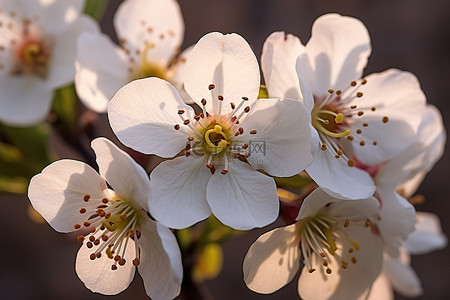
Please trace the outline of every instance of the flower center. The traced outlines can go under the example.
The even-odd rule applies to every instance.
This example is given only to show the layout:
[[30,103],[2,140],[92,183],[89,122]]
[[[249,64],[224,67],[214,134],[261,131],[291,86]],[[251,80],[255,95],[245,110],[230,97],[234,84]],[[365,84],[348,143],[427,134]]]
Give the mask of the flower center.
[[324,267],[326,274],[331,274],[334,260],[341,266],[335,266],[346,270],[349,262],[357,263],[356,253],[360,248],[359,244],[350,238],[346,230],[351,225],[363,225],[370,228],[370,221],[358,218],[348,219],[340,219],[323,212],[320,212],[315,215],[299,220],[297,231],[300,236],[301,242],[301,248],[304,258],[304,262],[310,273],[314,272],[317,268]]
[[[31,19],[26,18],[20,19],[16,12],[12,11],[8,13],[0,13],[0,38],[0,59],[6,59],[9,73],[13,76],[25,75],[35,75],[41,77],[45,77],[48,70],[48,64],[50,60],[51,54],[50,40],[42,35],[42,31],[37,18]],[[0,62],[0,70],[6,66]],[[4,57],[5,54],[10,56]]]
[[250,107],[243,105],[248,101],[248,97],[242,97],[241,102],[237,105],[231,102],[230,104],[232,111],[228,113],[222,113],[222,104],[225,98],[221,95],[215,95],[215,84],[210,84],[207,88],[211,91],[212,111],[208,112],[206,108],[207,101],[204,99],[200,100],[202,107],[202,112],[190,118],[184,118],[185,110],[178,110],[178,114],[186,127],[181,127],[178,123],[174,127],[175,130],[182,130],[186,132],[188,136],[188,141],[185,151],[186,156],[193,154],[197,156],[206,156],[207,160],[206,166],[214,173],[217,165],[220,165],[222,174],[227,174],[228,169],[229,158],[237,158],[244,161],[251,155],[248,150],[249,144],[245,142],[247,134],[257,134],[257,130],[250,130],[248,133],[244,132],[244,128],[239,126],[240,119],[246,114],[250,112]]
[[312,121],[315,128],[320,132],[330,137],[337,138],[344,137],[350,134],[350,130],[346,130],[342,132],[335,132],[339,130],[340,124],[342,124],[344,120],[344,116],[341,112],[337,113],[331,110],[325,109],[315,109],[312,114],[313,116]]
[[136,266],[140,264],[138,248],[138,240],[141,235],[140,231],[136,229],[139,225],[139,220],[142,214],[127,201],[118,198],[112,190],[110,199],[105,198],[101,199],[91,199],[90,195],[85,195],[82,200],[85,202],[99,201],[95,211],[82,207],[78,212],[86,217],[85,221],[81,224],[75,224],[74,228],[78,230],[84,227],[90,230],[86,236],[80,235],[76,239],[82,243],[87,237],[86,247],[93,250],[89,259],[94,260],[101,257],[104,252],[112,261],[112,270],[116,270],[118,266],[122,266],[126,264],[125,255],[129,239],[135,240],[136,256],[132,263]]

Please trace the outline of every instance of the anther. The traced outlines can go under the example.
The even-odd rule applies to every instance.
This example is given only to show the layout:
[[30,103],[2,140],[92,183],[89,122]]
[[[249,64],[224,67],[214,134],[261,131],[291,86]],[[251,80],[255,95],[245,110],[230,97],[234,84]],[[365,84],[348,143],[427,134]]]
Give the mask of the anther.
[[256,134],[258,132],[256,130],[252,130],[251,129],[250,134]]
[[352,81],[351,83],[351,87],[352,85],[353,87],[357,85],[357,82],[356,81]]
[[334,90],[333,89],[329,89],[328,92],[328,93],[333,94],[334,92]]
[[318,254],[322,257],[326,257],[325,253],[320,253]]
[[215,88],[215,85],[214,84],[210,84],[208,87],[209,90],[211,90]]
[[326,268],[326,273],[329,274],[333,273],[332,272],[332,271],[329,267],[327,270]]
[[356,257],[352,257],[351,259],[352,263],[357,263],[357,261]]
[[327,145],[326,144],[322,144],[321,146],[321,150],[324,151],[328,150],[327,149]]
[[86,227],[90,227],[91,223],[86,221],[82,224]]
[[179,130],[180,129],[180,125],[178,124],[177,123],[174,127],[175,130]]
[[96,256],[96,254],[95,253],[91,253],[90,255],[90,259],[93,260],[95,260]]
[[365,145],[365,141],[360,141],[360,146],[364,146]]
[[218,95],[218,100],[223,101],[224,99],[222,95]]
[[377,141],[373,141],[373,145],[376,146],[377,145]]
[[248,106],[244,108],[244,112],[247,113],[250,111],[250,107]]
[[136,235],[139,240],[141,236],[141,232],[138,230],[136,230]]
[[360,116],[361,116],[365,113],[362,111],[360,111],[357,113],[359,117]]
[[336,95],[339,95],[337,96],[341,95],[342,91],[341,90],[337,90],[336,93]]
[[359,98],[361,98],[363,95],[363,93],[361,92],[359,92],[355,95]]
[[109,200],[107,198],[103,198],[102,201],[102,203],[107,204]]
[[141,261],[137,258],[136,257],[133,261],[133,265],[137,267],[138,265],[139,267],[140,262]]
[[85,208],[81,208],[79,211],[81,215],[82,214],[86,213],[86,209]]
[[357,107],[357,105],[353,105],[349,108],[354,109],[358,108]]
[[108,240],[108,236],[106,235],[102,235],[102,237],[101,237],[104,242],[106,242]]
[[361,84],[364,85],[368,82],[367,81],[366,79],[362,79]]
[[98,239],[94,241],[94,245],[97,246],[101,243],[100,242]]
[[322,265],[324,266],[328,266],[328,261],[327,260],[323,260]]
[[368,227],[372,226],[371,225],[370,219],[369,221],[368,218],[365,222],[365,226]]
[[242,146],[243,149],[247,149],[249,145],[246,143]]
[[118,264],[122,266],[125,265],[126,261],[124,258],[120,258],[122,259],[119,259],[118,263],[120,263]]
[[353,247],[352,249],[351,247],[348,251],[349,253],[353,253],[354,251]]
[[347,135],[347,140],[352,141],[354,139],[353,136],[349,135],[348,137]]
[[243,100],[247,101],[248,99],[248,97],[242,97]]
[[361,124],[365,127],[366,127],[370,124],[366,123]]
[[184,120],[183,124],[186,125],[187,125],[191,122],[189,121],[191,120],[188,119]]
[[83,243],[83,242],[85,238],[83,235],[78,235],[77,237],[77,241],[81,243]]
[[222,171],[221,169],[221,174],[226,174],[229,172],[227,170],[223,169]]
[[200,119],[200,115],[196,115],[195,117],[194,115],[194,119],[197,121],[201,120]]
[[87,202],[89,201],[90,197],[90,195],[85,195],[83,198],[84,201]]
[[344,226],[344,227],[348,227],[350,223],[349,219],[345,219]]
[[316,269],[309,269],[309,271],[308,269],[309,273],[313,273]]
[[357,134],[361,134],[362,132],[362,130],[361,129],[357,129],[356,132]]
[[349,159],[347,163],[349,167],[354,167],[355,166],[355,162],[351,159]]
[[113,270],[117,270],[117,266],[116,265],[112,265],[111,268]]
[[86,245],[88,248],[92,248],[93,246],[92,242],[87,242]]
[[121,220],[125,220],[127,217],[127,215],[125,214],[121,214],[120,217]]
[[384,123],[387,123],[389,120],[390,119],[386,116],[385,115],[382,119],[383,124]]
[[179,115],[184,114],[185,111],[180,109],[179,111],[178,109],[178,113]]
[[377,108],[373,106],[372,108],[371,106],[371,111],[375,111],[376,109]]
[[100,258],[101,256],[101,252],[97,252],[96,255],[97,258]]
[[245,158],[248,158],[250,155],[249,151],[248,153],[247,151],[244,155]]
[[114,261],[118,261],[122,258],[118,255],[117,255],[114,257]]
[[89,239],[92,243],[93,242],[95,241],[95,237],[94,236],[90,236]]
[[188,141],[193,141],[194,139],[194,137],[190,136],[186,139],[188,139]]
[[230,104],[232,110],[233,109],[234,110],[235,109],[235,105],[232,101]]

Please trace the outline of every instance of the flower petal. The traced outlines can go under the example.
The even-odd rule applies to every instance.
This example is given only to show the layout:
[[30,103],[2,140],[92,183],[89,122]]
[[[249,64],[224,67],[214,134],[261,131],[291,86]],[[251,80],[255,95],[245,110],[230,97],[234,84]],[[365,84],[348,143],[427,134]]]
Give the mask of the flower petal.
[[[245,140],[249,146],[250,157],[247,158],[248,162],[256,169],[263,169],[271,175],[279,177],[285,177],[292,176],[301,172],[310,165],[313,159],[313,148],[310,131],[311,125],[311,117],[304,104],[300,101],[289,99],[258,99],[247,117],[241,121],[244,133],[240,138]],[[256,134],[250,134],[251,130],[256,130]]]
[[180,8],[178,2],[174,0],[129,0],[122,3],[118,9],[114,19],[114,24],[118,37],[126,42],[126,46],[132,51],[142,48],[140,46],[146,41],[148,45],[152,45],[148,49],[147,56],[148,61],[154,62],[164,66],[168,65],[170,61],[179,50],[184,36],[184,24]]
[[[414,270],[410,267],[409,262],[409,257],[399,258],[397,259],[386,256],[385,261],[383,266],[384,270],[396,292],[397,292],[407,297],[416,297],[422,294],[421,282]],[[402,256],[408,256],[407,252],[402,252]]]
[[[301,298],[306,300],[315,299],[341,300],[344,299],[360,299],[364,293],[372,284],[380,272],[382,264],[382,248],[380,240],[373,234],[368,233],[369,228],[350,226],[346,232],[351,239],[358,243],[360,247],[359,251],[355,252],[354,257],[357,258],[356,263],[348,262],[349,266],[345,269],[341,268],[341,257],[347,253],[342,253],[336,252],[334,256],[329,256],[328,266],[333,271],[328,275],[323,267],[310,274],[308,268],[304,267],[299,278],[298,291]],[[337,240],[337,247],[341,250],[340,240]],[[320,261],[316,263],[320,266]]]
[[167,228],[150,220],[146,220],[141,226],[142,235],[138,242],[141,251],[140,258],[140,264],[138,267],[139,272],[143,279],[146,292],[152,299],[174,299],[180,292],[183,270],[181,262],[181,255],[179,247],[173,233]]
[[349,86],[350,82],[361,78],[364,69],[371,51],[370,38],[367,30],[362,22],[357,19],[337,14],[326,14],[316,19],[312,27],[312,31],[311,38],[304,49],[310,59],[304,62],[309,62],[305,67],[304,79],[312,91],[315,96],[320,97],[326,96],[329,89],[342,90]]
[[145,170],[138,164],[126,153],[120,149],[110,141],[105,138],[97,138],[90,143],[96,154],[96,160],[99,167],[99,172],[102,176],[114,190],[116,194],[124,200],[128,200],[147,211],[148,211],[148,198],[150,194],[150,183],[149,178]]
[[313,180],[323,189],[332,196],[343,199],[365,199],[373,195],[376,188],[370,175],[366,172],[355,167],[349,167],[346,161],[341,158],[337,159],[328,151],[318,150],[311,165],[306,170]]
[[228,164],[228,174],[223,174],[217,170],[210,180],[207,187],[207,199],[213,213],[223,224],[238,230],[248,230],[257,227],[263,227],[275,221],[278,216],[279,208],[279,202],[276,191],[276,186],[273,179],[253,169],[247,164],[235,159]]
[[185,101],[186,104],[193,104],[194,102],[184,89],[185,73],[185,67],[188,57],[194,46],[194,44],[186,49],[175,59],[173,63],[167,71],[166,75],[169,82],[177,89],[180,94],[181,98]]
[[4,72],[8,75],[2,76],[0,74],[0,121],[11,126],[28,126],[36,124],[44,120],[50,109],[53,91],[45,87],[45,82],[40,78],[29,76],[13,77],[8,74],[10,73]]
[[163,162],[154,169],[150,175],[151,181],[151,196],[149,200],[150,214],[157,220],[166,226],[173,228],[179,229],[188,227],[206,218],[211,214],[211,210],[206,200],[206,190],[208,181],[211,176],[210,170],[206,166],[206,162],[204,158],[191,157],[180,157],[167,161]]
[[[366,141],[366,145],[362,148],[359,144],[353,144],[353,151],[358,160],[367,165],[374,165],[391,159],[412,144],[417,133],[425,106],[426,99],[415,76],[408,72],[391,69],[384,72],[367,76],[367,84],[361,86],[360,91],[364,94],[360,101],[364,107],[375,107],[376,111],[369,111],[362,116],[353,118],[352,129],[360,128],[363,132],[359,135]],[[376,145],[372,145],[373,140],[377,142]],[[362,126],[366,122],[369,126]]]
[[378,199],[381,201],[381,208],[380,215],[381,219],[378,223],[378,228],[385,243],[385,251],[392,255],[398,254],[398,249],[407,238],[414,230],[415,218],[415,209],[408,201],[396,193],[394,188],[382,186],[378,186],[376,194]]
[[263,46],[261,61],[261,66],[266,86],[270,97],[288,98],[303,100],[303,95],[300,88],[299,81],[295,67],[297,58],[304,50],[304,47],[299,38],[291,34],[287,34],[284,32],[273,32],[266,40]]
[[79,37],[77,45],[77,56],[75,65],[76,69],[75,82],[76,91],[82,101],[88,108],[100,113],[106,112],[108,102],[120,88],[128,82],[127,74],[128,74],[126,59],[124,52],[118,49],[106,35],[98,34],[84,33]]
[[178,110],[183,109],[189,117],[194,115],[193,109],[185,104],[174,87],[164,80],[154,77],[134,81],[128,84],[119,90],[111,101],[108,106],[108,115],[111,126],[114,132],[121,142],[137,151],[147,154],[155,154],[162,157],[172,157],[179,153],[186,145],[187,137],[193,134],[191,130],[182,124],[181,130],[175,130],[173,126],[183,122],[178,114]]
[[[106,188],[106,184],[102,177],[93,169],[85,163],[71,160],[59,160],[46,167],[41,173],[36,175],[31,179],[28,191],[28,196],[33,206],[56,231],[63,232],[69,232],[74,231],[74,224],[81,224],[85,220],[90,211],[93,215],[97,209],[98,202],[94,201],[83,202],[84,195],[89,195],[92,200],[101,200],[104,196],[103,192]],[[87,210],[86,214],[79,214],[81,207]]]
[[407,239],[402,245],[413,255],[423,254],[446,247],[447,243],[447,237],[443,234],[438,216],[430,213],[418,212],[416,218],[415,231],[410,234]]
[[379,299],[388,300],[395,300],[394,295],[393,289],[387,276],[382,272],[374,282],[372,286],[368,292],[371,294],[366,298],[363,299],[367,300],[381,300]]
[[76,57],[77,47],[77,38],[84,32],[90,32],[94,33],[99,31],[98,24],[93,21],[90,17],[84,16],[80,16],[63,32],[58,36],[53,39],[54,44],[53,46],[51,59],[48,66],[49,72],[46,79],[46,83],[49,89],[52,89],[66,85],[70,83],[74,80],[75,70],[74,62]]
[[[94,292],[106,295],[115,295],[121,292],[127,288],[133,279],[135,274],[135,267],[132,262],[135,257],[135,244],[133,240],[129,239],[124,257],[126,261],[125,265],[122,266],[118,265],[116,270],[112,270],[111,267],[115,262],[114,260],[109,258],[105,253],[99,258],[91,261],[90,256],[96,250],[87,248],[86,244],[89,240],[85,238],[85,241],[79,250],[76,257],[75,269],[78,276],[88,289]],[[97,233],[97,235],[100,239],[101,232]]]
[[244,259],[243,268],[244,276],[244,280],[248,288],[256,292],[266,294],[272,293],[278,290],[290,282],[299,270],[301,253],[299,246],[300,238],[296,231],[296,224],[275,229],[260,236],[250,247]]
[[[185,89],[195,102],[201,106],[201,99],[206,99],[207,103],[206,106],[208,113],[218,113],[218,102],[217,98],[220,94],[223,97],[221,113],[227,113],[232,111],[230,104],[232,102],[239,103],[243,97],[248,97],[248,105],[256,100],[259,93],[260,78],[258,62],[253,52],[245,39],[236,34],[231,34],[223,35],[222,33],[212,32],[202,37],[195,46],[190,55],[185,68]],[[214,90],[208,90],[211,84],[215,85]]]

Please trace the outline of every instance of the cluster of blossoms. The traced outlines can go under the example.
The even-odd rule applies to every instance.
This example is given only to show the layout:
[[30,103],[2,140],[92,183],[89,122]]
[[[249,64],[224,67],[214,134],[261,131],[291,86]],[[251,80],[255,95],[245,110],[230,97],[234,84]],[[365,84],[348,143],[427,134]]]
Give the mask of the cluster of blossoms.
[[[54,162],[30,180],[28,195],[33,206],[56,231],[80,233],[76,239],[82,244],[76,258],[76,272],[89,290],[107,295],[116,294],[127,288],[137,268],[143,279],[147,294],[154,299],[173,299],[180,293],[183,272],[180,249],[171,229],[184,229],[206,219],[212,214],[225,225],[238,230],[259,228],[273,223],[281,213],[275,178],[294,176],[305,171],[315,184],[311,193],[297,199],[300,208],[294,222],[263,234],[250,246],[243,263],[244,282],[251,290],[261,293],[273,293],[291,281],[302,266],[297,292],[302,299],[392,299],[392,289],[409,296],[421,294],[420,282],[409,264],[409,255],[427,252],[445,246],[447,240],[440,232],[439,222],[434,215],[418,213],[408,200],[442,154],[446,138],[440,114],[435,107],[428,105],[416,77],[410,73],[394,69],[362,76],[371,50],[369,33],[359,20],[335,14],[324,15],[314,22],[311,38],[304,46],[296,36],[282,32],[272,33],[264,43],[261,64],[268,98],[259,98],[261,81],[258,61],[245,39],[237,34],[209,33],[179,55],[184,27],[178,3],[173,0],[125,0],[113,20],[121,44],[117,47],[86,17],[80,14],[84,1],[2,0],[0,4],[1,60],[0,121],[15,125],[27,125],[42,119],[48,111],[53,89],[74,80],[77,93],[86,107],[100,113],[107,111],[111,129],[123,144],[139,152],[166,158],[149,174],[126,153],[103,137],[92,141],[99,172],[83,162],[65,159]],[[46,14],[56,14],[64,17],[49,19]]]

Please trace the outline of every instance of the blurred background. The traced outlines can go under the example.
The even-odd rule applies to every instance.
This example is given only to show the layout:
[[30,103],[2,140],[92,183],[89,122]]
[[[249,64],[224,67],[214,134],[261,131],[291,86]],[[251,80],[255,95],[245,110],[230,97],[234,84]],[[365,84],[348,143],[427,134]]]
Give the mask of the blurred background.
[[[450,128],[450,118],[446,118],[450,110],[449,92],[450,80],[450,2],[445,0],[245,0],[179,0],[185,22],[185,40],[182,49],[193,44],[206,33],[213,31],[228,33],[235,32],[247,39],[259,59],[264,39],[274,31],[282,30],[299,36],[304,44],[308,41],[313,21],[322,14],[333,12],[356,17],[362,21],[368,29],[372,39],[372,54],[365,74],[382,71],[392,67],[413,72],[418,77],[429,102],[439,108],[444,118],[445,127]],[[1,195],[0,199],[3,208],[0,217],[2,240],[0,248],[0,299],[146,299],[142,281],[138,275],[127,290],[116,296],[108,297],[91,293],[76,276],[74,268],[75,255],[79,246],[74,235],[57,233],[48,224],[36,224],[27,215],[29,201],[25,196]],[[243,281],[242,270],[242,261],[249,246],[259,235],[283,223],[279,222],[266,228],[256,230],[232,239],[223,244],[224,262],[220,275],[214,279],[205,281],[201,288],[207,299],[297,299],[297,276],[290,285],[271,295],[259,295],[247,289]],[[412,265],[422,280],[424,295],[414,299],[428,300],[450,300],[450,248],[412,257]],[[417,206],[417,210],[432,212],[440,217],[445,235],[450,236],[450,198],[448,194],[449,181],[450,154],[447,150],[443,157],[429,174],[417,193],[425,195],[425,202]],[[110,0],[101,21],[103,31],[113,36],[112,18],[121,0]],[[58,140],[52,142],[59,147],[58,151],[65,157],[78,158],[76,154],[71,152]],[[106,116],[101,116],[97,121],[106,123]],[[397,295],[396,299],[408,299]],[[112,136],[106,127],[107,135]]]

